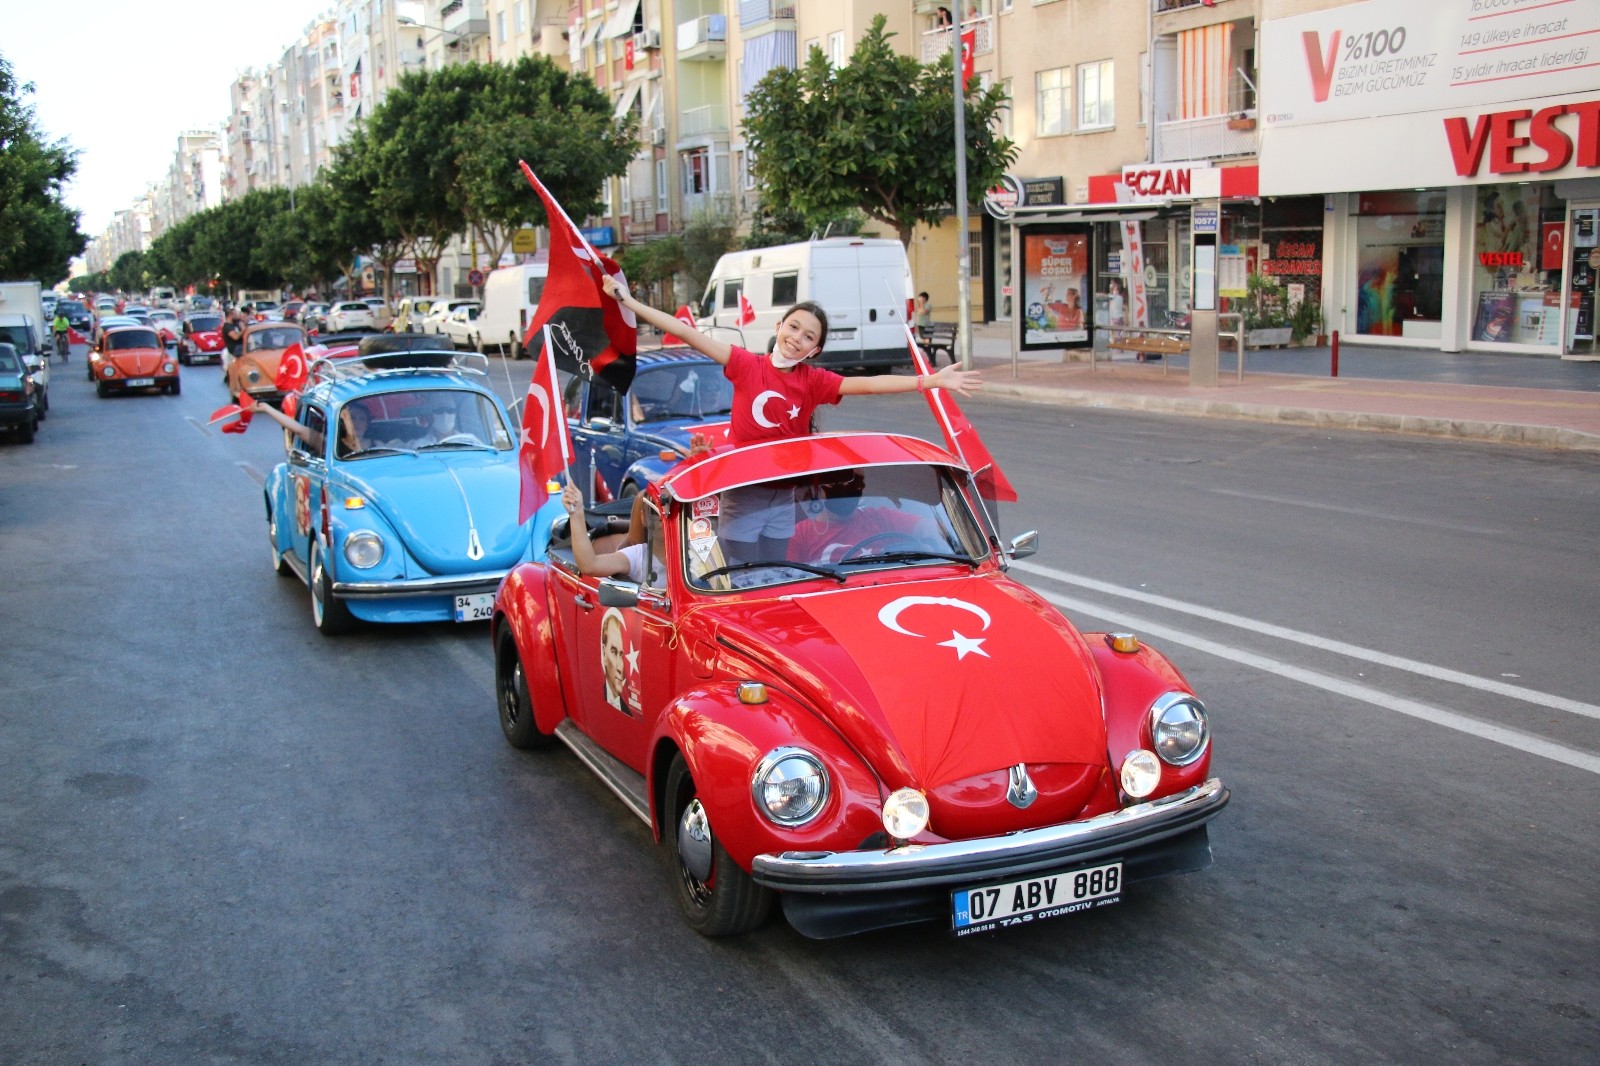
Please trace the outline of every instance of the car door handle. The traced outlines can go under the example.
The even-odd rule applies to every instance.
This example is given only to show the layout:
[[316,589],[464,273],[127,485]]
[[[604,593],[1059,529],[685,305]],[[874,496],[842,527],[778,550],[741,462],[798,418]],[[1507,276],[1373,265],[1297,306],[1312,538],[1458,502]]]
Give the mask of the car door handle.
[[575,604],[587,610],[593,610],[596,604],[584,593],[578,593],[574,598]]

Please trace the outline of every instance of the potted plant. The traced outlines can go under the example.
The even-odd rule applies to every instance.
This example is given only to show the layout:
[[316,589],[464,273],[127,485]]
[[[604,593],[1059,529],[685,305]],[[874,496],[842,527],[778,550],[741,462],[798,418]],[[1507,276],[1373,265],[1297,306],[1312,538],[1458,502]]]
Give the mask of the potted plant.
[[1324,320],[1319,301],[1307,295],[1294,309],[1290,324],[1292,341],[1297,344],[1313,344],[1320,346],[1326,343],[1326,333]]
[[1251,274],[1247,282],[1247,293],[1243,314],[1247,347],[1282,347],[1292,342],[1293,330],[1288,305],[1287,289],[1283,284],[1263,275]]

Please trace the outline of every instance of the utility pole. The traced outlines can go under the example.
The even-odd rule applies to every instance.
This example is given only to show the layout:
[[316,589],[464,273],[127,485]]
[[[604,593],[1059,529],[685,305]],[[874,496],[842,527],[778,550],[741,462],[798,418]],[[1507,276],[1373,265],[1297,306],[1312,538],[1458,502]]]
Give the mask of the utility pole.
[[958,311],[957,347],[955,354],[959,359],[963,370],[971,370],[971,299],[968,254],[968,206],[965,143],[965,118],[963,72],[963,43],[961,22],[953,26],[953,80],[956,180]]

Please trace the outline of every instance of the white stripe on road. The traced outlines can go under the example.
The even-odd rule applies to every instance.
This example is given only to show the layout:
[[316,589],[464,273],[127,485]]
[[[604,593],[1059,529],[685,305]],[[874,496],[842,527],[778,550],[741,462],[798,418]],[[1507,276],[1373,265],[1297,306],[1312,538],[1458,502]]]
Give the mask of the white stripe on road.
[[1600,707],[1579,701],[1400,657],[1229,613],[1123,587],[1024,561],[1012,563],[1016,569],[1066,584],[1218,622],[1249,631],[1416,674],[1426,677],[1528,702],[1538,706],[1600,720]]
[[1487,723],[1416,701],[1390,695],[1368,686],[1357,684],[1217,642],[1086,601],[1038,590],[1040,595],[1063,609],[1078,612],[1191,648],[1195,650],[1350,698],[1600,775],[1600,757],[1520,731]]

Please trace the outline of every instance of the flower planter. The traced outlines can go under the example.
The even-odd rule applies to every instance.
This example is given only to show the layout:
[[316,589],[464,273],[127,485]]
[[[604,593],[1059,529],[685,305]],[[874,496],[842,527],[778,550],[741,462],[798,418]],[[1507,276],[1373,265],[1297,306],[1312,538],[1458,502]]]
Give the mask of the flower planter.
[[1247,331],[1246,338],[1246,344],[1248,348],[1285,347],[1291,342],[1292,334],[1292,327],[1282,327],[1258,328]]
[[1243,131],[1251,130],[1256,128],[1256,120],[1253,118],[1232,118],[1227,121],[1227,126],[1228,130]]

